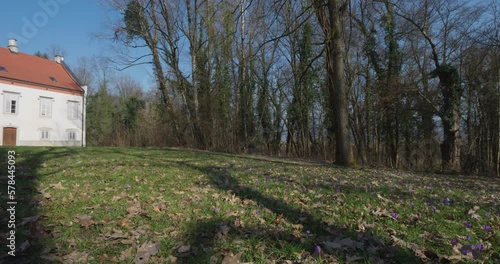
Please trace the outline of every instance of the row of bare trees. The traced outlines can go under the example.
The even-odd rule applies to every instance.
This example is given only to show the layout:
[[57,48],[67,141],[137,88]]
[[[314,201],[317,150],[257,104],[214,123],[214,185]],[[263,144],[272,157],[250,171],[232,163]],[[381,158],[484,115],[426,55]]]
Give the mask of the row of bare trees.
[[[116,62],[128,67],[138,64],[150,64],[157,83],[155,88],[158,99],[142,97],[146,105],[141,111],[142,121],[153,115],[160,118],[137,131],[139,137],[157,137],[145,131],[153,130],[172,145],[229,152],[259,153],[334,160],[339,164],[350,165],[354,163],[377,164],[406,169],[479,172],[499,176],[500,63],[499,12],[493,1],[487,5],[472,4],[468,1],[426,0],[300,0],[278,1],[252,0],[106,0],[110,7],[122,15],[111,28],[108,36],[121,51],[113,56]],[[141,144],[158,144],[157,140],[144,140]],[[155,105],[156,113],[150,112],[149,105]]]

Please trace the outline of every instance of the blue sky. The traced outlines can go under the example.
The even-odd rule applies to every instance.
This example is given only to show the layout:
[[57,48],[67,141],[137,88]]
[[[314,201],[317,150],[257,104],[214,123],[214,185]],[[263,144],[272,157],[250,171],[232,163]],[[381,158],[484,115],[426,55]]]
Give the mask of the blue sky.
[[[2,1],[0,8],[0,46],[4,47],[8,46],[8,38],[17,38],[19,50],[32,55],[37,51],[46,52],[51,45],[56,45],[65,51],[65,62],[74,67],[77,63],[79,58],[85,56],[114,56],[109,49],[110,43],[96,38],[95,34],[103,30],[113,14],[108,7],[103,5],[103,0],[25,0],[21,1]],[[127,70],[122,73],[130,75],[144,86],[148,86],[152,83],[150,74],[147,66],[139,66]]]

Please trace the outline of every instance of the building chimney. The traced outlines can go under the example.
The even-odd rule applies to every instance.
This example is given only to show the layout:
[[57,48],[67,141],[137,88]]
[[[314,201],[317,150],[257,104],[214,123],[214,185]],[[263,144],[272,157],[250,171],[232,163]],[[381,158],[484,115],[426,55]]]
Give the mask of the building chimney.
[[59,64],[60,64],[64,61],[64,57],[60,55],[55,55],[54,61],[55,61]]
[[8,48],[12,53],[16,53],[16,55],[19,51],[17,45],[17,40],[12,38],[10,38],[8,44]]

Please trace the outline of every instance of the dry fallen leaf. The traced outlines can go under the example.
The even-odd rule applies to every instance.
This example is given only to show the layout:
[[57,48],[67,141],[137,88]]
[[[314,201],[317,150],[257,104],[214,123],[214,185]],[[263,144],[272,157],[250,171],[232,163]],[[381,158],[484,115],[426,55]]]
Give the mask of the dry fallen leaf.
[[76,215],[78,216],[74,217],[78,219],[81,226],[86,228],[87,227],[94,224],[95,222],[93,221],[91,216],[85,215]]
[[184,245],[180,247],[179,247],[177,251],[179,254],[183,254],[187,253],[191,250],[191,246],[189,245]]
[[128,208],[127,209],[127,213],[128,211],[129,215],[138,215],[142,213],[143,211],[140,205],[140,203],[137,203],[133,205]]
[[50,187],[57,190],[62,190],[66,189],[66,188],[62,186],[62,182],[61,181],[56,184],[51,184]]
[[128,217],[125,217],[125,218],[118,222],[118,225],[122,227],[128,228],[129,227],[131,223]]
[[280,225],[283,221],[283,213],[279,215],[278,216],[275,221],[274,220],[275,225]]
[[379,216],[381,216],[392,217],[390,212],[388,210],[384,209],[377,208],[377,210],[376,211],[372,211],[372,214]]
[[151,206],[153,206],[153,210],[156,212],[161,213],[161,212],[166,210],[167,208],[165,202],[157,202],[159,203],[155,203]]
[[238,264],[240,263],[240,259],[242,254],[242,252],[235,254],[232,253],[232,252],[228,252],[230,253],[227,253],[222,261],[222,264]]
[[73,252],[69,254],[62,257],[64,261],[64,263],[72,264],[73,263],[88,263],[89,259],[89,253],[87,252],[83,252],[73,251]]
[[53,197],[52,196],[50,193],[46,192],[44,194],[43,192],[43,197],[48,200],[49,200]]
[[477,206],[475,206],[467,212],[469,213],[467,214],[475,214],[477,211],[478,209],[479,211],[480,207],[476,205]]
[[144,242],[138,250],[135,258],[134,263],[146,263],[148,262],[150,257],[156,254],[160,249],[160,245],[152,242]]
[[381,196],[380,194],[377,194],[377,197],[384,202],[381,203],[385,204],[390,203],[390,200]]

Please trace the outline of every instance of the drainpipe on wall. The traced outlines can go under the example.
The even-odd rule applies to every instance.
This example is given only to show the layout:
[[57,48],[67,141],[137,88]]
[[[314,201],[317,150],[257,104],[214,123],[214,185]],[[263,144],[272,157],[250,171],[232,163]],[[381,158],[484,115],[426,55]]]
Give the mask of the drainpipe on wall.
[[86,99],[88,87],[85,85],[83,86],[82,87],[83,91],[82,110],[82,134],[81,145],[82,147],[86,147]]

